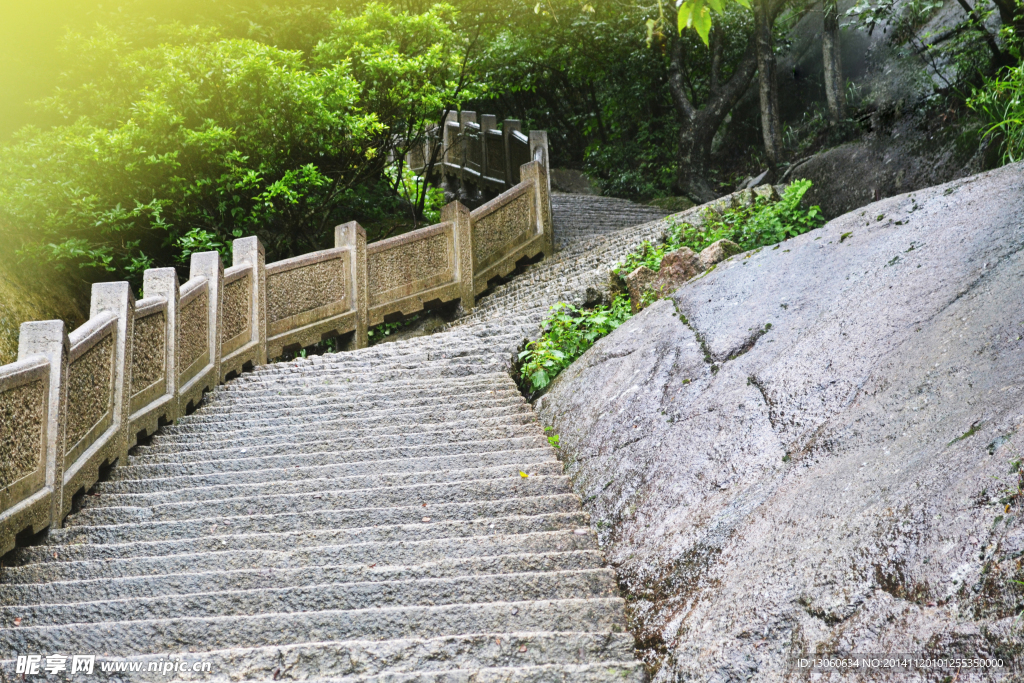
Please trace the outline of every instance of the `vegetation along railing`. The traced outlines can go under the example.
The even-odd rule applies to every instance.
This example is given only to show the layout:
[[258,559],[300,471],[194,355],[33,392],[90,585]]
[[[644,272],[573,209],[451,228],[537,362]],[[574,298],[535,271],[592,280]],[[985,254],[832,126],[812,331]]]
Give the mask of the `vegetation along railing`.
[[[20,328],[18,361],[0,367],[0,555],[14,547],[19,536],[58,527],[71,509],[73,497],[96,483],[101,468],[116,462],[140,439],[198,406],[204,393],[246,369],[330,337],[351,333],[356,348],[368,345],[368,327],[395,316],[415,313],[431,302],[459,300],[467,311],[491,279],[510,273],[521,259],[550,254],[553,250],[546,133],[507,130],[491,155],[484,148],[493,127],[474,132],[464,111],[464,123],[446,147],[445,175],[458,171],[460,180],[502,191],[500,195],[472,211],[455,201],[442,208],[441,223],[368,245],[364,231],[355,221],[335,227],[335,247],[266,265],[263,247],[255,236],[234,240],[231,266],[225,270],[217,251],[192,254],[188,281],[180,285],[175,268],[150,269],[144,273],[143,298],[137,301],[127,281],[92,285],[90,320],[68,334],[62,321],[25,322]],[[487,160],[501,159],[499,174]]]

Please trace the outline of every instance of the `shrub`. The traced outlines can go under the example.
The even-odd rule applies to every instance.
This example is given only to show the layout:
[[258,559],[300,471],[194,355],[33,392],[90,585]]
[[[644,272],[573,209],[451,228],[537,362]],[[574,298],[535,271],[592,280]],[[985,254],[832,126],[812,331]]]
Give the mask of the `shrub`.
[[1004,69],[998,77],[987,79],[984,87],[976,90],[968,104],[988,120],[987,135],[1000,134],[1003,139],[1003,163],[1010,163],[1024,159],[1024,64],[1011,68]]
[[696,226],[688,223],[674,223],[670,225],[665,242],[657,246],[645,241],[637,250],[627,255],[612,271],[621,278],[643,265],[657,272],[665,254],[687,246],[697,253],[719,239],[728,239],[739,245],[744,251],[780,242],[821,226],[825,221],[818,206],[803,208],[800,203],[812,184],[810,180],[797,180],[788,186],[779,200],[774,202],[764,197],[757,197],[752,205],[732,208],[719,213],[709,206],[700,213],[701,220]]
[[521,383],[529,392],[536,392],[549,385],[559,372],[579,357],[599,339],[607,335],[631,317],[630,302],[627,296],[618,295],[609,306],[598,306],[592,309],[580,308],[561,302],[551,307],[549,316],[542,324],[543,332],[539,340],[528,343],[525,349],[519,354]]

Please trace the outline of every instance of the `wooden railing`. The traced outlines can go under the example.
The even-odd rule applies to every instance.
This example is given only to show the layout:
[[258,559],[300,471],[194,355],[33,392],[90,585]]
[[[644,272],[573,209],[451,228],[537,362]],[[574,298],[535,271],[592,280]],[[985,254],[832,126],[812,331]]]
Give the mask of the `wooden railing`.
[[[501,195],[472,211],[456,201],[444,206],[439,224],[367,245],[364,231],[355,221],[335,227],[335,247],[266,265],[263,247],[255,236],[234,240],[231,267],[225,270],[217,251],[192,254],[188,281],[181,284],[173,267],[145,271],[142,299],[136,300],[127,282],[93,284],[89,321],[69,334],[61,321],[26,322],[21,326],[18,361],[0,368],[0,555],[14,547],[19,537],[58,527],[71,509],[73,497],[94,485],[102,468],[117,462],[142,438],[197,407],[205,393],[243,371],[327,338],[351,333],[356,349],[368,345],[368,327],[383,322],[387,316],[414,314],[430,302],[459,300],[468,311],[491,281],[512,271],[520,260],[553,253],[546,136],[535,132],[528,138],[517,132],[510,149],[508,132],[499,140],[492,127],[476,132],[468,126],[457,133],[464,142],[458,167],[445,162],[446,173],[455,168],[482,183],[504,183]],[[506,160],[524,161],[512,169]]]

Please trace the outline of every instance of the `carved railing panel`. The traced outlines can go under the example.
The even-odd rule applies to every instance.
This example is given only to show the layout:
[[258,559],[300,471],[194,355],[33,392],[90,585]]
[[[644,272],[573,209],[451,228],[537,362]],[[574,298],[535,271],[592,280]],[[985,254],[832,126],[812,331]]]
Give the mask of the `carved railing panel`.
[[24,527],[31,527],[33,531],[41,530],[50,519],[49,493],[46,489],[47,421],[50,362],[44,357],[38,356],[28,360],[16,362],[0,368],[0,452],[3,456],[0,460],[0,553],[5,553],[13,547],[15,537]]
[[459,243],[454,222],[446,222],[368,245],[367,250],[370,325],[379,324],[389,314],[399,312],[407,315],[422,309],[425,302],[435,300],[448,301],[462,297],[459,282]]

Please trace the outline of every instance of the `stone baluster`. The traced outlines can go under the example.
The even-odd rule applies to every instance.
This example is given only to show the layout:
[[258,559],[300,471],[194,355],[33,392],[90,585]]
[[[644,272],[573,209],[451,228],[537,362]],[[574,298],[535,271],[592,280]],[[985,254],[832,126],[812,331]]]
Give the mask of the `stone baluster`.
[[521,130],[521,121],[513,119],[507,119],[503,121],[502,128],[504,144],[506,168],[505,173],[506,185],[505,189],[509,189],[515,185],[511,152],[511,142],[510,138],[512,133]]
[[348,287],[351,294],[352,306],[356,313],[356,324],[354,344],[355,349],[368,347],[368,326],[369,298],[367,284],[368,273],[367,269],[366,232],[355,220],[335,227],[335,248],[349,248],[351,256],[350,269],[351,277]]
[[128,446],[129,406],[132,361],[132,344],[134,336],[134,311],[135,297],[128,282],[94,283],[92,290],[90,319],[104,312],[110,312],[118,318],[118,325],[114,360],[113,403],[113,422],[118,428],[117,440],[111,451],[121,458],[126,455]]
[[[69,344],[68,333],[62,320],[24,322],[19,329],[18,361],[25,361],[35,356],[44,356],[49,363],[47,393],[42,405],[43,413],[40,417],[44,432],[45,454],[45,471],[44,486],[49,492],[49,501],[26,509],[29,519],[19,520],[17,526],[23,526],[27,522],[35,533],[47,526],[54,529],[61,527],[61,505],[63,486],[63,458],[65,449],[67,397],[67,379]],[[0,552],[7,552],[5,546]],[[21,529],[14,528],[15,533]]]
[[481,185],[486,181],[484,179],[491,175],[489,172],[489,163],[487,151],[487,132],[497,128],[497,120],[495,115],[485,114],[480,116],[480,136],[481,156]]

